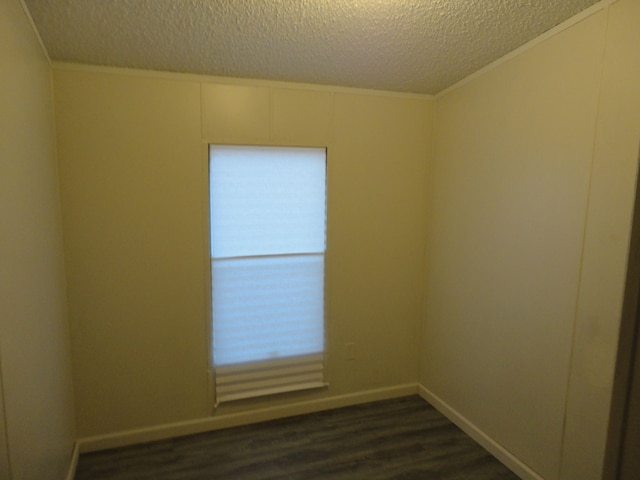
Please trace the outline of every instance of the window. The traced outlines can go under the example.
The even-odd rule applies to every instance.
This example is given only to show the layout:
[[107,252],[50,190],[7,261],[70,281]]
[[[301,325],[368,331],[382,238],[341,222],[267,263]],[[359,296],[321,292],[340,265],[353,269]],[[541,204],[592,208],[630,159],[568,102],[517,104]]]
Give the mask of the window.
[[326,239],[326,150],[321,148],[254,147],[239,146],[210,146],[210,207],[211,225],[213,357],[217,403],[244,398],[322,386],[324,382],[324,264]]

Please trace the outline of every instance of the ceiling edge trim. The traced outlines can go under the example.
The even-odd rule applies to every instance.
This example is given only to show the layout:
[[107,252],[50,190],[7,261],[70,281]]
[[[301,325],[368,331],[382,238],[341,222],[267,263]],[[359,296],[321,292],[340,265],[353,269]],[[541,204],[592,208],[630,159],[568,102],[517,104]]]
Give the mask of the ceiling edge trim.
[[30,25],[32,30],[36,37],[42,51],[49,65],[52,65],[52,61],[46,48],[42,38],[38,30],[31,14],[24,1],[25,0],[17,0],[20,6]]
[[203,83],[212,83],[230,85],[256,86],[276,88],[319,91],[331,93],[356,94],[374,96],[392,97],[435,100],[435,96],[430,94],[411,93],[340,86],[318,84],[244,78],[229,77],[162,71],[82,64],[78,63],[54,61],[50,63],[55,71],[74,71],[118,75],[152,78],[176,81],[189,81]]
[[437,93],[434,96],[436,100],[458,89],[480,76],[481,76],[544,42],[599,12],[608,8],[619,0],[602,0],[537,37],[473,73],[461,80]]

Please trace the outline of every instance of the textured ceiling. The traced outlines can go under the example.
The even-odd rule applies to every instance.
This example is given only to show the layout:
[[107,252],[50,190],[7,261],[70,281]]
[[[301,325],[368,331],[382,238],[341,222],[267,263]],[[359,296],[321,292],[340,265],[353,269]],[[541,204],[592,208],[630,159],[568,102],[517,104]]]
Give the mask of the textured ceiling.
[[417,93],[436,93],[594,4],[598,0],[25,0],[51,58],[58,61],[169,71],[347,86]]

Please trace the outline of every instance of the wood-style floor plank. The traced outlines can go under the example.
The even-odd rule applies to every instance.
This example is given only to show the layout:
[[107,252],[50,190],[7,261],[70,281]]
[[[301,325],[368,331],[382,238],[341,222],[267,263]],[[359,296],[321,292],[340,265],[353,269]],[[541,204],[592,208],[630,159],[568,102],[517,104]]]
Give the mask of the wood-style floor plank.
[[515,475],[420,397],[412,396],[333,410],[139,445],[80,455],[75,480],[209,480],[218,479],[243,480],[518,480]]

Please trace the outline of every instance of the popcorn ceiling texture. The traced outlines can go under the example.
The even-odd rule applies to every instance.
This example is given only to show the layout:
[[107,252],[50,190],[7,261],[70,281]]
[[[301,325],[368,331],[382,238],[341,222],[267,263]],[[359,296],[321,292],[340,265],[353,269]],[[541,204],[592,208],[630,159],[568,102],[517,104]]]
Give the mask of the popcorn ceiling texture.
[[52,60],[133,68],[357,87],[394,91],[435,94],[597,2],[593,0],[98,0],[25,0]]

